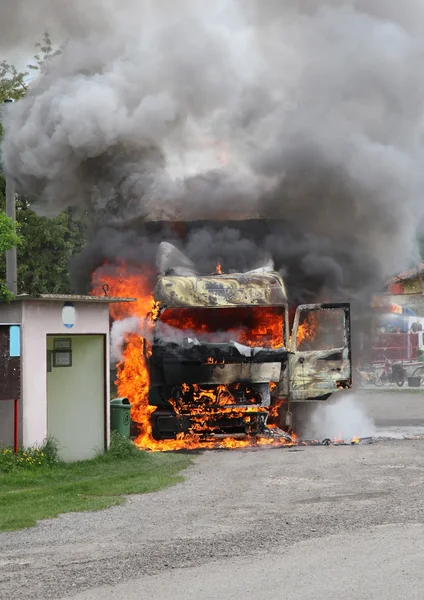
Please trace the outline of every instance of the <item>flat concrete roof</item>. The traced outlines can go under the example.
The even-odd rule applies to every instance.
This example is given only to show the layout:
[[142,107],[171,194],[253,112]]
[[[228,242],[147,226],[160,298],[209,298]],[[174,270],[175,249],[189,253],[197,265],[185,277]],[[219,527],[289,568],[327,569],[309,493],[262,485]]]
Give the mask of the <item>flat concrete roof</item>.
[[105,296],[79,295],[71,295],[49,294],[32,295],[26,294],[21,294],[16,297],[15,301],[50,301],[73,302],[109,303],[130,302],[135,302],[136,298],[122,298],[104,295]]

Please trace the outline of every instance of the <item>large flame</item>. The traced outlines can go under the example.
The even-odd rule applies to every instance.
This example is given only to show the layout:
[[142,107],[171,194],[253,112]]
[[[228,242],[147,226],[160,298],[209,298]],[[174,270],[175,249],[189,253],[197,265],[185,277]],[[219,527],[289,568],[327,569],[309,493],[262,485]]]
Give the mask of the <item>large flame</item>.
[[[117,367],[117,389],[119,396],[128,398],[131,403],[131,418],[139,425],[139,434],[134,443],[141,448],[156,451],[202,448],[240,448],[252,445],[285,445],[293,443],[283,438],[236,439],[231,437],[218,440],[204,441],[195,430],[189,435],[178,435],[177,439],[156,441],[152,436],[151,415],[156,408],[148,405],[149,375],[146,359],[149,353],[149,342],[136,334],[132,333],[127,335],[122,358]],[[154,300],[152,290],[152,279],[149,273],[132,270],[124,264],[116,265],[105,264],[93,274],[93,294],[102,295],[106,289],[109,296],[136,299],[135,303],[127,302],[111,304],[111,315],[114,320],[121,320],[131,316],[137,316],[140,320],[140,326],[146,331],[151,327],[158,312],[158,307]],[[282,342],[282,316],[270,330],[269,324],[267,331],[261,318],[258,329],[255,333],[258,341],[261,335],[267,334],[272,346]],[[220,413],[238,417],[237,408],[231,405],[231,394],[225,389],[218,389],[215,398]],[[197,329],[201,324],[195,320],[185,320],[184,326],[179,320],[179,328]],[[199,397],[212,393],[195,385],[194,391]],[[242,332],[240,342],[250,342]],[[250,345],[260,345],[253,335]],[[252,406],[251,412],[261,412],[260,407]],[[166,324],[174,325],[173,319],[176,314]],[[264,308],[263,318],[269,316]],[[227,401],[231,406],[224,406]],[[201,420],[197,424],[200,428]]]
[[[222,439],[205,441],[200,432],[205,420],[201,403],[198,409],[190,408],[190,417],[194,416],[194,425],[189,435],[179,434],[176,439],[155,441],[152,434],[151,417],[156,408],[148,405],[149,377],[147,358],[151,350],[148,340],[135,333],[129,333],[126,337],[126,341],[121,361],[117,364],[117,389],[119,396],[128,398],[131,403],[131,419],[138,424],[139,434],[135,441],[138,447],[152,451],[160,451],[201,448],[240,448],[256,445],[270,445],[277,446],[297,444],[296,436],[292,433],[291,440],[275,437],[254,437],[246,439],[236,439],[230,436]],[[151,274],[144,271],[134,270],[123,264],[117,265],[105,264],[93,274],[93,294],[100,295],[104,293],[117,298],[136,298],[135,302],[111,303],[111,316],[113,320],[122,320],[128,317],[137,317],[140,321],[140,329],[149,337],[159,313],[159,306],[154,300],[152,291],[154,279]],[[248,308],[247,314],[241,314],[241,321],[249,324],[248,328],[239,330],[239,343],[252,346],[280,347],[284,342],[284,326],[283,315],[271,307]],[[219,385],[212,398],[210,390],[194,385],[188,386],[182,385],[182,393],[189,392],[194,400],[201,401],[203,397],[212,407],[209,412],[217,411],[221,414],[232,417],[243,416],[238,413],[230,389]],[[195,315],[189,311],[173,311],[163,319],[167,325],[206,333],[211,331],[211,324],[204,320],[201,308]],[[298,348],[304,340],[313,340],[317,326],[315,315],[310,315],[307,322],[300,324],[297,339]],[[252,408],[243,408],[243,414],[247,412],[258,413],[265,409],[255,405],[252,397]],[[270,417],[276,417],[282,402],[270,407]],[[220,309],[220,316],[225,318],[225,309]],[[178,406],[173,402],[175,411],[179,413]],[[215,359],[211,357],[207,362],[214,363]],[[271,392],[277,384],[270,384]],[[198,421],[195,414],[199,413]]]
[[284,316],[281,308],[259,306],[255,307],[238,307],[237,312],[237,323],[235,320],[234,309],[222,308],[217,311],[209,309],[196,308],[195,310],[185,309],[174,309],[165,311],[161,317],[161,323],[175,329],[190,331],[193,335],[208,336],[218,331],[221,333],[228,332],[229,338],[249,347],[259,347],[278,348],[284,346]]
[[[148,405],[149,375],[145,358],[147,341],[143,338],[136,334],[130,332],[127,336],[122,358],[117,367],[117,379],[116,383],[119,396],[128,398],[131,403],[131,419],[139,424],[140,435],[137,439],[137,445],[151,449],[152,432],[150,417],[155,408]],[[131,273],[125,264],[115,265],[106,264],[95,272],[92,283],[93,293],[99,294],[103,291],[107,290],[108,295],[120,298],[136,298],[135,302],[115,303],[110,305],[110,310],[113,320],[120,320],[133,316],[140,318],[140,326],[152,324],[157,312],[157,306],[152,295],[149,274],[138,272]]]

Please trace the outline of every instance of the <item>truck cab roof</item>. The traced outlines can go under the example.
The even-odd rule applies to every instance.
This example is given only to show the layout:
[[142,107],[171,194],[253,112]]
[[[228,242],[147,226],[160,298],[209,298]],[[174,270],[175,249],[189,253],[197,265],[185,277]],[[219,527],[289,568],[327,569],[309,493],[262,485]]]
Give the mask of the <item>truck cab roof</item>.
[[172,274],[160,276],[157,281],[154,298],[167,308],[208,308],[251,306],[286,306],[287,302],[286,290],[283,279],[279,273],[262,269],[249,272],[217,275],[200,275],[194,274],[176,275]]

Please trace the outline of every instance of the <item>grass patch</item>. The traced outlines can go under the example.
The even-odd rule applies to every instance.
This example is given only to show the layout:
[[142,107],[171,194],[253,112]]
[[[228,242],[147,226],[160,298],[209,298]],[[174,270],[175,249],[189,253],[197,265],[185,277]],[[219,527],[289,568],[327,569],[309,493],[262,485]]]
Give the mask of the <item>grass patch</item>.
[[191,458],[186,455],[167,453],[159,453],[149,454],[136,449],[132,443],[114,434],[110,451],[92,460],[73,463],[54,462],[49,465],[37,465],[37,469],[31,465],[27,468],[20,466],[0,474],[0,531],[14,530],[34,526],[38,520],[57,517],[61,513],[101,510],[124,502],[123,495],[154,492],[184,480],[179,472],[191,463]]

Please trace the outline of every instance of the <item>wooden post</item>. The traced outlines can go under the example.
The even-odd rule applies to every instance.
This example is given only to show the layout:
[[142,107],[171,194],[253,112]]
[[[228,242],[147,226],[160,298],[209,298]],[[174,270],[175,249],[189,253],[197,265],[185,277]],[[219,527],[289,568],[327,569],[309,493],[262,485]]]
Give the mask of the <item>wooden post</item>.
[[17,453],[19,448],[19,399],[15,399],[14,402],[14,452]]

